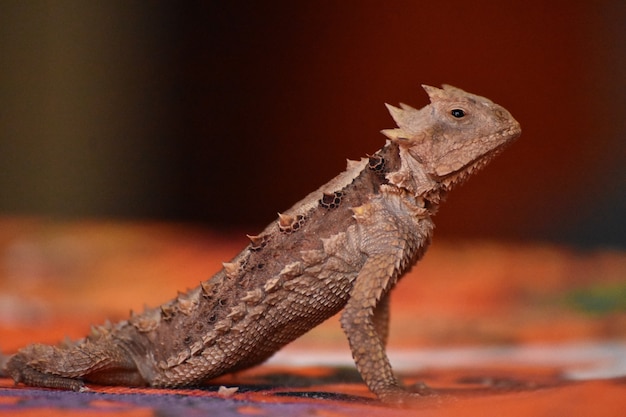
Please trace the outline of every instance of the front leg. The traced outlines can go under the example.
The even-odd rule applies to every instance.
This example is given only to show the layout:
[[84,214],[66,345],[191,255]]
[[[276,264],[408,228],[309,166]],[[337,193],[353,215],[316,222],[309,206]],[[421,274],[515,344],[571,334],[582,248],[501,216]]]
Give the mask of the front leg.
[[395,403],[407,401],[413,395],[400,386],[393,374],[391,366],[385,351],[386,333],[386,311],[387,295],[390,288],[393,284],[395,271],[395,258],[386,254],[381,254],[369,258],[357,278],[341,318],[341,325],[348,339],[357,368],[366,384],[382,401]]
[[390,315],[389,311],[390,303],[390,294],[388,291],[381,299],[378,304],[375,308],[373,312],[373,323],[377,333],[384,347],[386,347],[388,339],[389,331],[389,323]]

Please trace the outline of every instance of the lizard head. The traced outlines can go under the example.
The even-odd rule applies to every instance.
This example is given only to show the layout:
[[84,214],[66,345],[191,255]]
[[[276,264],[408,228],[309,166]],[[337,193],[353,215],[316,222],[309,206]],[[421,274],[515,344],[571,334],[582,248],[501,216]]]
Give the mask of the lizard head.
[[395,179],[401,179],[412,173],[406,171],[418,169],[432,180],[444,185],[446,189],[465,178],[474,170],[484,165],[504,147],[518,137],[521,132],[520,125],[507,110],[488,99],[445,84],[442,89],[423,85],[430,98],[431,103],[419,110],[401,103],[400,108],[387,105],[392,117],[399,127],[382,131],[389,139],[399,145],[404,172],[399,172]]

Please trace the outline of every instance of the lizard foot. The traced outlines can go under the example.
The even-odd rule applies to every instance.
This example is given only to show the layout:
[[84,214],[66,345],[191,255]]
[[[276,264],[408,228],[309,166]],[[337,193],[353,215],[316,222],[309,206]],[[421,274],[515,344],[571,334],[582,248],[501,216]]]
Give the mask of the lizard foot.
[[418,383],[409,390],[399,386],[394,386],[388,387],[381,392],[377,393],[378,398],[385,404],[393,406],[404,407],[414,405],[423,405],[428,398],[440,397],[438,393],[423,383]]
[[401,387],[397,386],[389,386],[383,390],[376,392],[379,399],[384,403],[390,405],[394,405],[401,406],[410,403],[415,402],[421,395],[418,393],[414,393],[407,390]]

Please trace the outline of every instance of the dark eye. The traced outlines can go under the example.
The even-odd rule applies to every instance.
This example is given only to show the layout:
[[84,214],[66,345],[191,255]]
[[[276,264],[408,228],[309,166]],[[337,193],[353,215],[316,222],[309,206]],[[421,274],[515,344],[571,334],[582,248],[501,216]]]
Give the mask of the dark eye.
[[461,118],[465,116],[465,112],[461,109],[455,109],[451,110],[451,115],[456,118]]

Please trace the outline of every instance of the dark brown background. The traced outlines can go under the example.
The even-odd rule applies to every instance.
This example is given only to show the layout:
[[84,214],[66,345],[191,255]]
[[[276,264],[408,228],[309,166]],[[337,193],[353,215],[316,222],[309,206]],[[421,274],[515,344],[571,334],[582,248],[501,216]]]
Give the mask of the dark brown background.
[[626,246],[626,176],[624,166],[626,151],[626,7],[623,1],[379,1],[353,1],[193,2],[60,1],[48,2],[2,1],[0,12],[0,214],[82,218],[160,219],[201,222],[217,228],[250,227],[252,233],[300,198],[344,168],[344,157],[356,159],[379,148],[385,139],[377,131],[393,125],[382,103],[404,101],[418,107],[428,102],[419,85],[449,83],[490,98],[508,108],[524,127],[523,137],[484,172],[454,193],[437,218],[437,235],[555,241],[596,246]]

